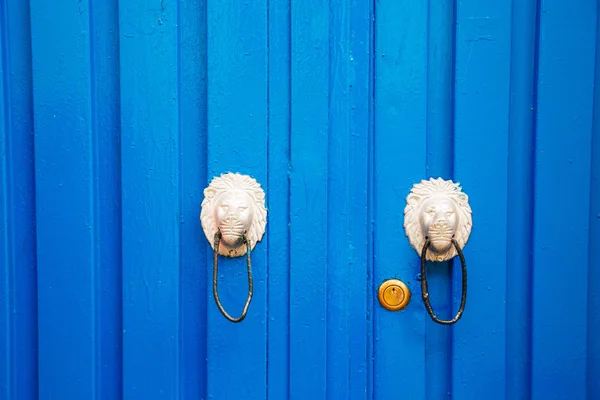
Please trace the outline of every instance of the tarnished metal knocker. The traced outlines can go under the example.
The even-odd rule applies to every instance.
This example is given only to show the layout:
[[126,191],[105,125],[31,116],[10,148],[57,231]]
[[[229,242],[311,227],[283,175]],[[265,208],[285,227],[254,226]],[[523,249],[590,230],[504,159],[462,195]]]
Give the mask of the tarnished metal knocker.
[[452,243],[458,253],[461,262],[462,272],[462,282],[461,301],[459,309],[455,317],[450,320],[440,320],[435,314],[430,303],[426,273],[426,254],[431,242],[427,237],[421,253],[421,282],[422,298],[426,308],[433,321],[440,324],[449,325],[456,323],[461,317],[464,311],[467,295],[467,274],[465,258],[456,240],[452,239]]
[[[468,200],[468,196],[463,192],[459,184],[448,180],[430,178],[414,185],[406,201],[406,206],[404,214],[404,224],[405,232],[411,245],[419,254],[421,261],[421,281],[422,299],[429,314],[433,321],[440,324],[448,325],[456,323],[463,316],[467,294],[467,277],[466,262],[462,250],[469,238],[472,227],[472,213]],[[427,261],[443,262],[451,259],[457,255],[460,259],[462,270],[462,290],[459,311],[452,320],[441,320],[435,314],[430,302],[427,282],[426,267]]]
[[[261,241],[265,231],[267,210],[264,204],[265,194],[259,183],[252,177],[236,173],[226,173],[214,178],[204,192],[204,196],[200,218],[204,233],[213,250],[213,296],[218,308],[225,318],[232,322],[240,322],[245,319],[253,295],[253,283],[251,265],[251,253],[257,242]],[[237,318],[231,317],[223,308],[218,293],[218,255],[230,257],[246,256],[248,279],[248,295],[241,316]]]
[[253,294],[253,281],[251,267],[251,251],[245,235],[243,237],[243,241],[246,245],[247,249],[246,255],[248,280],[248,294],[247,299],[240,317],[236,318],[231,317],[224,309],[220,301],[218,294],[218,253],[217,249],[219,248],[220,242],[222,235],[219,230],[215,235],[213,255],[213,295],[217,306],[226,319],[232,322],[241,322],[246,316]]

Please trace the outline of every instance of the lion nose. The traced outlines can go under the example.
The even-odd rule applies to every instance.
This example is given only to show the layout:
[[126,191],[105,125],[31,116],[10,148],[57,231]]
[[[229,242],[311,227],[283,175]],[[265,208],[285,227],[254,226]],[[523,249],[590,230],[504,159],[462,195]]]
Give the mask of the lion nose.
[[443,227],[444,228],[448,227],[449,224],[447,220],[438,220],[435,225],[439,227]]

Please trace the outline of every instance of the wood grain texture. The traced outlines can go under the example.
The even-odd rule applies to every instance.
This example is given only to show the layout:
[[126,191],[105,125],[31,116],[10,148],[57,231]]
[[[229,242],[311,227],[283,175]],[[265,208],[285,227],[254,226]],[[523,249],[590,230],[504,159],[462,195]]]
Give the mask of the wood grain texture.
[[123,306],[123,398],[180,398],[181,321],[181,222],[182,216],[181,181],[182,143],[179,117],[180,93],[179,89],[180,69],[178,62],[179,28],[177,0],[153,4],[123,0],[119,1],[119,21],[121,88],[122,226],[123,257],[122,266]]
[[330,10],[328,3],[312,0],[291,0],[291,140],[290,207],[290,293],[298,294],[290,298],[290,399],[325,399],[327,394],[328,362],[327,358],[328,286],[328,202],[328,155],[330,128],[329,106],[330,102]]

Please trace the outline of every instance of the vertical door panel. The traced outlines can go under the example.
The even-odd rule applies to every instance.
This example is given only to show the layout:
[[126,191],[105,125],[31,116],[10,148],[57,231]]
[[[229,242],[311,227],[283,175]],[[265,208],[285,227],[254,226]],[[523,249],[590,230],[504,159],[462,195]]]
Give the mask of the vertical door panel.
[[367,317],[369,293],[367,250],[369,245],[367,223],[370,99],[371,7],[368,3],[335,1],[329,4],[311,1],[293,1],[291,5],[291,132],[290,241],[290,398],[365,398],[368,394],[370,321]]
[[506,371],[506,398],[515,399],[529,399],[531,395],[531,333],[532,269],[534,178],[535,113],[537,60],[537,2],[534,0],[524,1],[520,7],[513,7],[512,18],[510,66],[510,99],[509,112],[507,189],[506,262],[506,351],[505,355]]
[[[372,120],[373,114],[373,32],[374,4],[360,0],[353,0],[348,10],[348,17],[344,19],[344,31],[343,38],[349,42],[344,52],[337,55],[341,62],[346,61],[346,112],[339,117],[348,120],[348,129],[343,137],[347,150],[340,162],[342,171],[346,170],[345,180],[348,184],[348,203],[346,227],[347,234],[345,243],[340,241],[339,245],[348,248],[347,258],[341,258],[338,276],[342,277],[346,276],[347,288],[342,283],[334,297],[335,301],[348,303],[346,313],[341,315],[348,330],[341,341],[343,346],[347,348],[347,357],[342,364],[347,372],[340,374],[340,385],[346,385],[349,399],[372,399],[372,338],[373,267],[372,256],[373,240],[370,207],[372,203],[371,195],[372,169],[370,162],[372,156],[373,142]],[[334,211],[337,205],[335,201],[330,206]],[[334,142],[334,150],[338,145]]]
[[349,231],[351,218],[349,193],[351,169],[347,167],[347,161],[350,155],[349,140],[350,123],[349,112],[349,71],[347,59],[350,45],[350,2],[332,0],[330,4],[329,17],[329,89],[330,103],[328,108],[327,157],[327,219],[326,274],[327,286],[326,307],[321,307],[327,311],[327,333],[326,338],[327,354],[327,399],[336,396],[349,399],[350,377],[348,366],[351,351],[349,346],[345,345],[353,334],[358,332],[349,329],[349,316],[352,311],[349,293],[355,292],[354,298],[364,298],[364,289],[359,292],[352,290],[356,281],[352,268],[349,238]]
[[124,351],[123,398],[159,396],[166,398],[204,398],[206,391],[206,307],[207,251],[201,240],[203,235],[199,223],[199,206],[206,177],[206,19],[204,2],[165,2],[155,5],[142,5],[122,0],[119,4],[121,51],[121,120],[123,139],[121,145],[123,188],[123,263]]
[[31,64],[31,43],[29,2],[4,2],[0,8],[0,105],[0,353],[0,399],[26,399],[35,398],[37,391],[37,299],[34,165]]
[[328,145],[327,228],[327,345],[327,398],[364,399],[367,392],[367,328],[370,322],[367,318],[367,288],[369,288],[367,262],[367,193],[369,138],[369,105],[370,99],[368,74],[369,68],[369,22],[370,8],[357,1],[331,1],[330,6],[330,62],[329,66],[330,90]]
[[207,307],[213,306],[208,296],[206,283],[211,275],[210,265],[205,262],[210,249],[205,241],[199,218],[200,206],[207,177],[207,33],[206,25],[207,17],[206,0],[193,0],[178,3],[179,22],[178,67],[179,136],[181,209],[181,239],[180,301],[181,322],[180,399],[205,399],[207,383],[206,379],[207,369],[206,337],[207,333]]
[[590,224],[588,247],[589,266],[587,291],[588,296],[587,353],[587,392],[588,398],[600,398],[600,379],[596,379],[600,374],[600,326],[600,256],[597,250],[597,245],[600,241],[600,38],[600,3],[597,7],[596,32],[596,48],[593,119],[592,136],[590,194],[590,212],[589,216]]
[[532,361],[532,382],[533,398],[540,399],[573,397],[584,398],[586,391],[587,321],[587,279],[589,235],[591,143],[594,76],[598,66],[594,64],[597,27],[597,1],[583,0],[567,4],[553,0],[543,0],[540,7],[539,60],[539,71],[537,83],[537,123],[535,151],[535,213],[533,294]]
[[330,60],[329,37],[330,28],[329,3],[312,0],[291,0],[291,160],[290,195],[290,293],[294,294],[290,299],[290,399],[296,400],[309,398],[324,399],[327,394],[327,370],[328,255],[328,169],[329,117]]
[[[97,303],[96,212],[96,160],[92,145],[97,138],[91,113],[91,91],[90,12],[87,1],[59,9],[46,2],[33,0],[31,4],[36,174],[37,232],[38,263],[39,389],[41,399],[76,397],[91,398],[96,397],[96,307]],[[53,27],[52,20],[60,17],[61,23]]]
[[93,65],[91,79],[93,128],[96,132],[97,139],[92,143],[97,172],[95,193],[96,199],[96,252],[98,281],[96,288],[99,292],[96,311],[98,319],[96,323],[98,364],[97,369],[97,398],[102,399],[111,399],[120,398],[122,391],[122,275],[121,271],[122,241],[122,228],[120,144],[119,74],[118,5],[116,0],[104,2],[92,2],[89,9],[92,14],[90,25],[91,37],[90,48]]
[[[507,3],[485,3],[468,0],[462,0],[457,3],[456,15],[454,113],[454,143],[449,145],[454,148],[454,178],[468,195],[473,214],[473,228],[471,237],[464,250],[468,273],[468,295],[465,315],[452,328],[452,398],[484,398],[493,392],[493,398],[505,398],[506,369],[505,364],[506,337],[507,255],[507,203],[519,202],[524,193],[520,190],[512,194],[518,197],[509,197],[507,175],[508,170],[510,85],[511,81],[511,5]],[[452,276],[453,292],[452,315],[458,309],[461,291],[460,261],[455,258]],[[518,132],[526,138],[531,136],[531,132]],[[527,90],[519,94],[527,97]]]
[[[375,7],[374,97],[374,134],[372,156],[373,169],[371,214],[373,222],[373,264],[374,268],[372,285],[373,301],[373,398],[380,399],[398,395],[398,389],[402,388],[402,396],[421,399],[426,397],[425,330],[425,314],[420,298],[419,284],[417,280],[418,258],[405,237],[402,225],[405,200],[413,184],[426,177],[427,79],[427,9],[417,3],[409,1],[381,0]],[[407,308],[399,312],[390,312],[382,308],[377,301],[376,291],[383,280],[397,278],[405,282],[412,292],[412,298]],[[443,381],[447,376],[435,376]]]
[[[228,172],[238,172],[252,176],[261,184],[265,192],[269,193],[267,177],[267,92],[267,1],[248,2],[243,4],[228,0],[207,0],[208,54],[208,176],[205,185],[215,176]],[[238,324],[227,321],[215,306],[212,294],[208,297],[208,329],[207,344],[208,372],[207,377],[208,397],[221,398],[266,398],[266,343],[267,235],[252,251],[252,266],[254,282],[254,294],[246,319]],[[248,292],[245,256],[234,259],[219,256],[219,295],[225,309],[233,316],[239,316]],[[212,269],[212,252],[208,253],[205,268]],[[202,233],[200,245],[208,248],[209,244]],[[207,279],[206,285],[212,293],[212,279]],[[267,214],[267,230],[272,216]]]
[[[36,169],[37,239],[38,260],[39,392],[41,398],[67,398],[71,396],[87,398],[112,398],[120,392],[120,293],[117,270],[120,256],[118,188],[119,183],[116,154],[118,150],[117,79],[114,3],[97,10],[86,1],[60,8],[45,2],[31,1],[33,68],[33,89]],[[107,33],[98,37],[99,30]]]
[[267,383],[267,399],[287,399],[289,395],[290,371],[289,353],[290,333],[289,305],[291,296],[297,296],[290,293],[290,229],[289,225],[290,205],[289,175],[290,169],[290,31],[290,0],[270,0],[268,10],[268,33],[269,37],[268,56],[268,161],[267,172],[268,176],[267,189],[268,220],[266,235],[269,244],[266,287],[267,297],[267,348],[268,360]]
[[179,80],[180,76],[178,49],[180,34],[179,1],[166,1],[153,4],[122,0],[119,4],[121,87],[121,130],[123,230],[123,395],[125,399],[148,398],[178,398],[180,394],[181,320],[181,235],[180,226],[182,218],[181,129],[179,114],[180,99]]

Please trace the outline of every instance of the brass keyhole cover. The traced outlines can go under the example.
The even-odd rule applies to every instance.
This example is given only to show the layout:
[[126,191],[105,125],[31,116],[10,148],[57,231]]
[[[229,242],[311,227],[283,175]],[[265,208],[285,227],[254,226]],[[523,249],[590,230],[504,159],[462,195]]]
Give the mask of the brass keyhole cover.
[[380,304],[386,309],[392,311],[397,311],[406,307],[410,300],[410,291],[404,282],[397,279],[390,279],[382,283],[379,288],[378,297]]

